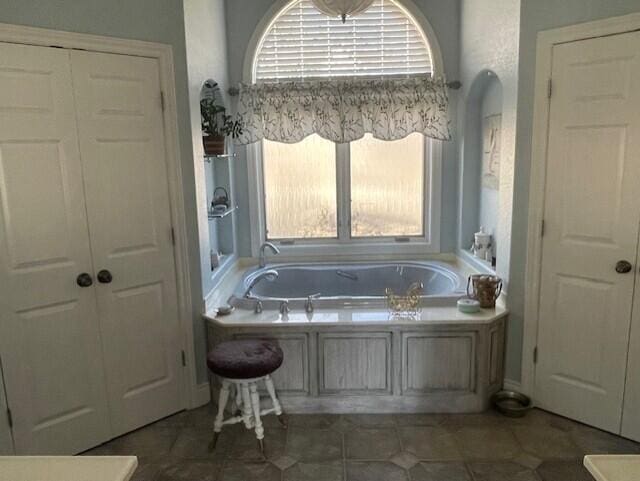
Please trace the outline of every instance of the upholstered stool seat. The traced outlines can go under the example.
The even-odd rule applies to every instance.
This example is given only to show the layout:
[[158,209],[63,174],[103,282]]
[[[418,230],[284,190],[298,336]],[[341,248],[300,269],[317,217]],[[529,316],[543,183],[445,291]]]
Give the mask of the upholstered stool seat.
[[[266,340],[247,339],[247,340],[226,341],[216,345],[207,357],[207,364],[211,372],[220,377],[222,382],[219,395],[218,410],[214,425],[214,435],[210,448],[214,449],[223,426],[243,422],[247,429],[255,429],[260,449],[264,453],[264,428],[260,417],[272,413],[277,415],[282,424],[286,426],[280,404],[270,375],[280,367],[283,361],[283,350],[273,342]],[[263,381],[272,403],[272,407],[268,409],[262,409],[257,386],[259,381]],[[226,406],[231,394],[231,388],[235,388],[235,401],[237,414],[225,420],[224,415]]]
[[265,340],[250,340],[225,341],[217,345],[209,354],[207,360],[207,365],[212,372],[224,378],[237,379],[246,379],[259,378],[271,374],[280,367],[283,361],[283,351],[273,343]]

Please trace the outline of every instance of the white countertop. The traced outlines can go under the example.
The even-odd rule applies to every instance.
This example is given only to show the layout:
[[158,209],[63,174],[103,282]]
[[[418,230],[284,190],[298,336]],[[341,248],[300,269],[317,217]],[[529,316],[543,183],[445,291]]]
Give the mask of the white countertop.
[[270,325],[274,327],[283,326],[363,326],[368,325],[379,326],[383,324],[388,325],[429,325],[486,324],[507,315],[508,311],[501,306],[494,309],[483,309],[477,314],[463,314],[454,307],[424,307],[415,318],[401,318],[392,319],[388,309],[354,309],[350,308],[334,309],[317,309],[311,314],[293,311],[283,316],[277,311],[267,311],[257,314],[250,310],[235,309],[230,315],[220,316],[215,312],[205,314],[205,318],[215,324],[227,327],[262,326]]
[[640,480],[640,455],[587,455],[584,459],[584,464],[587,469],[597,481],[636,481]]
[[9,456],[0,458],[0,481],[129,481],[138,465],[137,457],[133,456],[107,456],[103,457],[91,456]]
[[206,320],[214,324],[227,327],[250,327],[271,325],[275,327],[282,326],[354,326],[403,325],[444,324],[448,325],[477,324],[487,324],[508,314],[507,309],[499,305],[494,309],[483,309],[477,314],[463,314],[455,307],[423,307],[416,319],[390,319],[390,311],[385,308],[351,308],[317,309],[311,314],[301,311],[294,310],[283,316],[276,310],[266,310],[259,314],[255,314],[252,310],[235,309],[231,314],[224,316],[218,316],[217,306],[227,304],[227,300],[234,290],[236,285],[242,278],[247,267],[246,263],[238,263],[223,277],[213,293],[207,300],[206,312],[202,315]]

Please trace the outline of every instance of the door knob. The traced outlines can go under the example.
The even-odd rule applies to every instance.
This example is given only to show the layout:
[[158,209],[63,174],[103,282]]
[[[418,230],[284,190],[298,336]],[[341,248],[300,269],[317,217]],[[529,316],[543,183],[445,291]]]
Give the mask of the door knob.
[[112,282],[113,278],[112,274],[107,270],[102,270],[98,272],[97,277],[97,278],[100,283],[107,284]]
[[622,274],[629,273],[632,269],[632,264],[629,262],[625,260],[621,260],[616,263],[616,265],[615,269],[617,273]]
[[87,273],[80,273],[77,278],[76,281],[78,285],[79,286],[83,288],[91,286],[93,283],[92,277]]

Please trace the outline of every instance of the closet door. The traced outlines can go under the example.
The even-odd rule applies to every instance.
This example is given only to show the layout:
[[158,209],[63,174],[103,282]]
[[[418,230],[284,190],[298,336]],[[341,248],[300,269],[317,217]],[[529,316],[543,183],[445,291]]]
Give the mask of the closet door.
[[63,49],[0,44],[0,349],[9,404],[13,414],[15,447],[18,454],[66,454],[78,452],[99,444],[110,437],[101,347],[98,330],[95,285],[81,287],[76,280],[81,273],[94,277],[89,242],[69,59],[69,53]]
[[535,393],[537,404],[543,408],[614,433],[620,432],[634,285],[640,216],[640,197],[637,192],[640,172],[640,32],[629,33],[562,44],[554,47],[552,72],[553,90],[550,105],[543,248]]
[[181,391],[182,373],[181,350],[182,340],[179,325],[162,110],[158,63],[156,59],[73,51],[71,56],[91,245],[97,279],[96,287],[112,423],[116,435],[144,425],[182,409]]

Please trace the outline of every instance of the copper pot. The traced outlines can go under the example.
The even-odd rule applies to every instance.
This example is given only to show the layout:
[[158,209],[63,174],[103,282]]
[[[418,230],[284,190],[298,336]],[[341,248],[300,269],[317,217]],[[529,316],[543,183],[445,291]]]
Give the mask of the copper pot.
[[469,297],[478,300],[481,308],[494,308],[496,301],[501,294],[503,283],[499,277],[492,275],[477,274],[469,276],[467,286],[467,293]]

